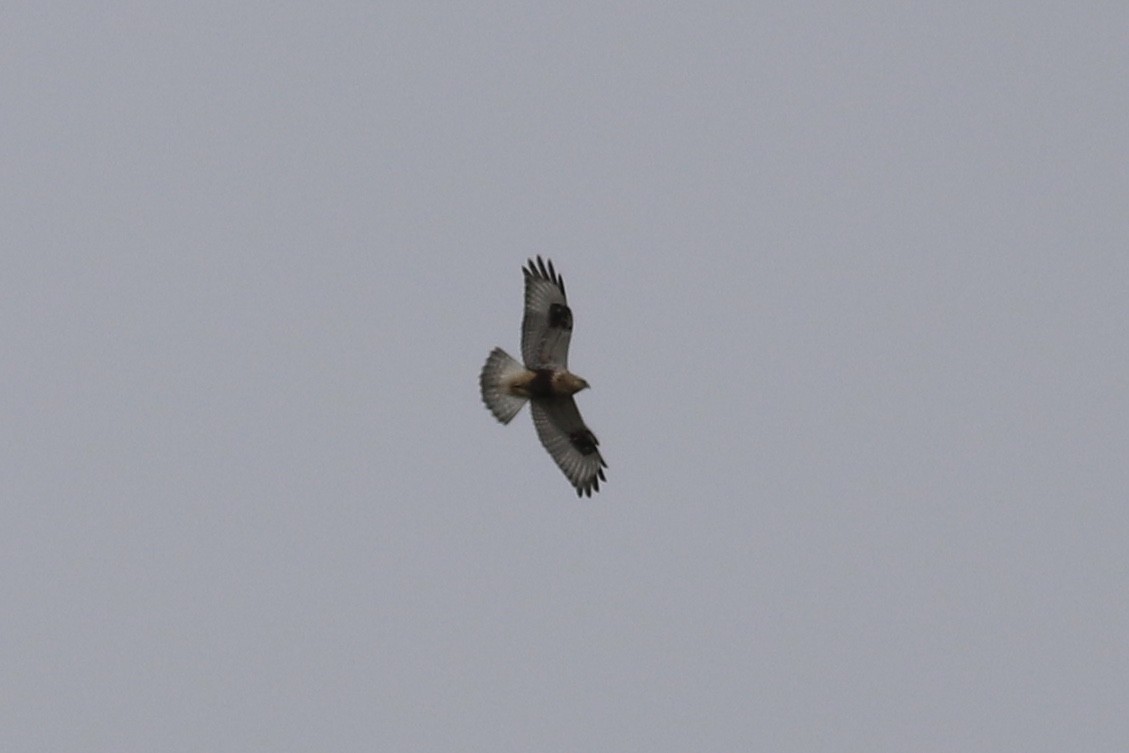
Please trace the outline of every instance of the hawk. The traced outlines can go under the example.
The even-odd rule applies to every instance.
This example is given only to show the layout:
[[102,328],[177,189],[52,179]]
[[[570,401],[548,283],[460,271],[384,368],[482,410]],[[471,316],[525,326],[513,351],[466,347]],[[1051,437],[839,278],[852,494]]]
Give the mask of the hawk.
[[567,304],[563,279],[555,270],[551,261],[547,263],[539,257],[524,267],[525,299],[521,344],[523,365],[499,348],[494,348],[479,375],[483,402],[500,423],[508,424],[528,400],[536,430],[542,444],[576,489],[579,497],[599,490],[599,481],[606,480],[603,469],[607,466],[598,449],[598,439],[585,425],[572,395],[590,386],[585,380],[567,370],[568,349],[573,326],[572,313]]

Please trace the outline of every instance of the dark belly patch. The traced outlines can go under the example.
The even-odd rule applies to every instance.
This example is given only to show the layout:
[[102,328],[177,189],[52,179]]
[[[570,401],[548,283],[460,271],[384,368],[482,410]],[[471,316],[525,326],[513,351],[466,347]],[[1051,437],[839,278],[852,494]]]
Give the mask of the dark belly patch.
[[549,369],[537,369],[528,384],[529,396],[535,398],[544,398],[554,396],[552,381],[553,371]]

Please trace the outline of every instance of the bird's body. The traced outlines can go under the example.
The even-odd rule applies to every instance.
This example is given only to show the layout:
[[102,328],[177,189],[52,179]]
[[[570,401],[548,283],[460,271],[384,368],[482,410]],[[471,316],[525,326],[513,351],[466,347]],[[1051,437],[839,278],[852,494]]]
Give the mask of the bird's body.
[[570,372],[563,370],[540,369],[532,370],[527,369],[524,373],[511,381],[508,387],[511,394],[529,398],[535,398],[568,397],[589,386],[586,382]]
[[531,259],[523,271],[525,279],[525,310],[522,327],[522,352],[524,364],[518,362],[500,348],[494,348],[479,376],[483,402],[501,423],[508,424],[526,402],[530,402],[535,427],[542,443],[581,496],[599,490],[599,481],[606,480],[603,470],[607,465],[598,451],[598,440],[584,424],[572,396],[590,385],[567,369],[567,354],[573,323],[572,314],[566,302],[563,279],[556,273],[551,262],[546,265],[538,256],[535,264]]

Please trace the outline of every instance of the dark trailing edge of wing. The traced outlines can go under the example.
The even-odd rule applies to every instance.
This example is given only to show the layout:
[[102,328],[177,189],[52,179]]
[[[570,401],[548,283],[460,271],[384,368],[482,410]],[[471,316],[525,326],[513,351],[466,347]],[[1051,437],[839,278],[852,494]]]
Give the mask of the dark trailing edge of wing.
[[533,259],[528,260],[528,268],[523,268],[523,272],[526,277],[530,277],[544,279],[553,283],[560,289],[562,295],[566,295],[563,277],[555,271],[552,261],[544,262],[539,254],[536,258],[536,264]]

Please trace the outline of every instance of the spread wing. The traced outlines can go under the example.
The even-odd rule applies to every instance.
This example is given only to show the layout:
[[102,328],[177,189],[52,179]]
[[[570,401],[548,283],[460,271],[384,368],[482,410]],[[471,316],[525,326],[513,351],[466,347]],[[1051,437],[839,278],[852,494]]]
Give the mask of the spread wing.
[[606,480],[603,469],[608,466],[598,451],[598,440],[584,424],[573,397],[555,397],[531,400],[531,410],[537,433],[542,443],[554,460],[577,490],[578,496],[587,495],[599,490],[599,481]]
[[544,368],[567,369],[568,350],[573,323],[571,311],[567,305],[563,279],[554,269],[551,261],[547,264],[538,256],[535,263],[532,259],[523,270],[525,281],[525,304],[522,328],[522,355],[526,366],[533,369]]

